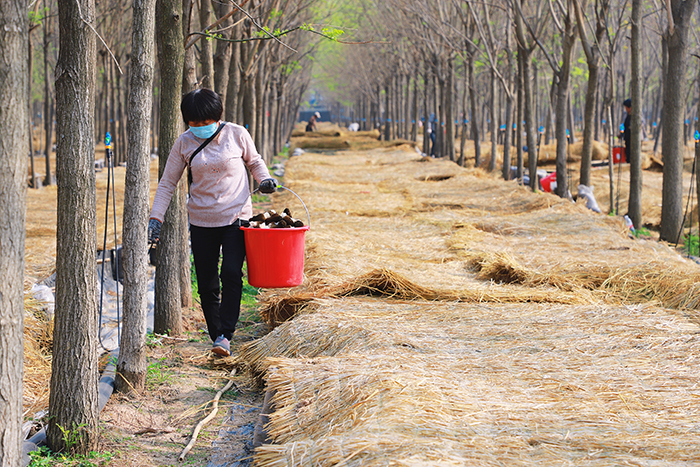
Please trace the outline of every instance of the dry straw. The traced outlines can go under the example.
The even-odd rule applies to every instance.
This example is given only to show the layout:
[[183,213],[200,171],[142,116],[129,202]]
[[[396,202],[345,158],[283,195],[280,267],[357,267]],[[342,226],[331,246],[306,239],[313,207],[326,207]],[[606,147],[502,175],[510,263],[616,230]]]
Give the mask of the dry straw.
[[277,327],[268,335],[243,347],[242,358],[276,396],[268,429],[273,441],[255,451],[259,466],[314,465],[650,465],[692,464],[700,461],[694,356],[700,350],[694,314],[698,307],[700,270],[663,244],[629,239],[623,223],[549,194],[534,194],[514,183],[504,183],[493,176],[401,149],[384,149],[329,157],[307,153],[288,162],[287,182],[308,204],[314,221],[307,237],[306,282],[298,289],[265,294],[263,316]]
[[686,359],[699,351],[698,328],[678,312],[647,306],[496,305],[423,302],[389,302],[366,298],[319,301],[316,313],[302,315],[250,346],[244,356],[260,371],[267,370],[267,386],[275,391],[275,410],[268,428],[275,443],[258,448],[256,459],[260,466],[295,465],[432,465],[440,459],[450,465],[561,465],[644,465],[655,462],[697,462],[700,458],[695,381],[696,367]]

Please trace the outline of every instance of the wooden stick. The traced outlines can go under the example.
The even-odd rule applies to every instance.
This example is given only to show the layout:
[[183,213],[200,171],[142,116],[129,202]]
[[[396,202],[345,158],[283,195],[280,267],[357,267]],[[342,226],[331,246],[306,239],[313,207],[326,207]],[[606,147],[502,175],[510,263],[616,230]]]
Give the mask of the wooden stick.
[[[217,393],[213,401],[213,408],[212,412],[195,426],[191,439],[187,445],[179,455],[178,459],[181,463],[194,445],[200,431],[204,425],[214,418],[218,411],[218,403],[220,398],[234,383],[232,379],[229,379],[228,383]],[[229,378],[232,378],[236,372],[235,368],[230,372]]]

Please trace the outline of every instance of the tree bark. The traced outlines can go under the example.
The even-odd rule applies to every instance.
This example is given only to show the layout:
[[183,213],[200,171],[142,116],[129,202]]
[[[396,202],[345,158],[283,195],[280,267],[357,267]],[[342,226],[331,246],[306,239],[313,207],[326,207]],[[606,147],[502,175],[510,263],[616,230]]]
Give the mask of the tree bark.
[[[573,16],[573,11],[569,11],[565,18],[565,27],[563,37],[563,47],[561,65],[560,69],[558,73],[559,81],[557,91],[556,125],[555,128],[557,145],[556,148],[556,175],[557,185],[556,192],[560,197],[564,198],[569,196],[567,169],[568,141],[567,134],[567,105],[569,101],[569,88],[571,63],[573,59],[573,51],[576,37],[575,32],[575,20]],[[571,127],[571,133],[575,130]],[[571,9],[571,3],[569,7]]]
[[496,170],[497,152],[498,124],[497,100],[498,96],[495,71],[491,70],[489,78],[489,82],[491,94],[490,128],[491,136],[491,155],[489,163],[489,171],[492,172]]
[[467,58],[468,81],[469,87],[469,96],[471,112],[471,134],[474,142],[475,156],[475,160],[474,167],[478,168],[481,164],[481,139],[478,121],[478,108],[476,100],[475,68],[474,63],[474,52],[471,52]]
[[[51,376],[49,410],[50,416],[47,432],[47,444],[54,452],[68,450],[82,455],[97,449],[98,433],[98,353],[96,255],[96,202],[94,134],[96,36],[90,27],[95,21],[95,0],[58,0],[60,32],[59,56],[55,73],[57,134],[62,135],[57,141],[56,169],[58,189],[57,199],[56,291],[52,371]],[[62,430],[69,430],[72,435],[76,435],[74,444],[68,444]]]
[[695,2],[691,0],[670,0],[673,24],[669,26],[666,35],[668,43],[668,65],[664,82],[663,130],[664,136],[662,142],[663,174],[661,223],[660,228],[660,239],[676,243],[682,230],[683,214],[683,197],[682,178],[684,151],[683,137],[685,104],[683,100],[686,87],[685,73],[687,68],[689,54],[688,36]]
[[630,141],[630,180],[628,210],[628,214],[633,224],[637,228],[642,227],[642,178],[641,143],[641,123],[642,103],[641,80],[641,54],[642,40],[641,36],[642,16],[642,0],[632,0],[631,27],[631,99],[632,103],[630,123],[631,136]]
[[[213,53],[212,40],[205,37],[199,42],[201,46],[200,54],[200,58],[202,74],[202,87],[213,90],[214,86],[214,72]],[[212,4],[211,0],[200,0],[200,8],[199,10],[201,30],[205,30],[211,23],[212,11]]]
[[122,392],[140,391],[144,388],[147,369],[145,346],[147,322],[147,229],[149,209],[149,180],[150,166],[149,133],[152,103],[152,87],[154,72],[154,58],[155,0],[134,0],[132,7],[132,44],[127,128],[128,150],[124,193],[122,253],[124,276],[123,305],[123,320],[115,389]]
[[[226,41],[217,41],[216,46],[216,52],[214,56],[214,89],[220,96],[224,105],[224,112],[226,112],[225,107],[227,99],[227,94],[229,78],[229,72],[232,50],[231,43]],[[218,11],[217,15],[219,18],[223,17],[231,11],[233,7],[230,3],[225,2],[218,4]],[[229,27],[232,22],[230,17],[219,26],[223,31],[221,32],[223,39],[229,39],[231,35],[231,31]]]
[[0,2],[0,91],[0,126],[3,130],[0,134],[0,223],[3,227],[0,231],[0,321],[0,403],[0,466],[16,467],[22,466],[22,448],[21,425],[22,421],[23,371],[24,256],[26,197],[26,158],[29,150],[28,71],[26,52],[28,33],[26,2],[19,0]]
[[[182,4],[180,0],[157,0],[156,9],[156,22],[158,29],[159,62],[161,66],[161,93],[160,98],[161,118],[159,132],[159,178],[162,173],[171,149],[182,128],[180,110],[180,91],[182,87],[182,69],[184,60],[182,26]],[[154,332],[176,335],[181,334],[181,306],[180,285],[182,249],[184,247],[180,231],[181,220],[180,213],[185,209],[184,196],[184,187],[182,179],[166,212],[158,248],[155,287]]]
[[[197,73],[197,67],[195,53],[195,46],[192,46],[184,51],[182,91],[183,95],[197,88],[198,84]],[[195,0],[183,0],[182,5],[183,19],[182,23],[183,31],[183,37],[187,38],[191,31],[192,18],[195,4],[196,4]]]

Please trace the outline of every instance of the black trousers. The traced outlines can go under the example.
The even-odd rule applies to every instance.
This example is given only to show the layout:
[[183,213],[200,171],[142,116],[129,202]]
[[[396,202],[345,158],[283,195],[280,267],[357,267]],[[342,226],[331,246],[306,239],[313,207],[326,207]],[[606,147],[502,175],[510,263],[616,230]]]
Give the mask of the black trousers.
[[[245,257],[245,248],[244,233],[239,228],[238,223],[229,226],[209,228],[190,225],[191,245],[202,308],[210,337],[214,342],[220,334],[231,340],[239,317],[242,292],[242,268]],[[221,268],[219,273],[219,257],[222,257]]]

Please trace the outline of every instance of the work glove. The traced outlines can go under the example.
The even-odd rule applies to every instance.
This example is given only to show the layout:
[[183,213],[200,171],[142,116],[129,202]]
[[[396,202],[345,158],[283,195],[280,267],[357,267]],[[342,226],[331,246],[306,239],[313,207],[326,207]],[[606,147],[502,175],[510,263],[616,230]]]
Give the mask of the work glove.
[[259,186],[260,192],[263,193],[267,194],[274,193],[277,187],[278,183],[276,179],[272,178],[269,178],[262,181]]
[[158,242],[162,226],[162,222],[154,218],[150,218],[148,226],[148,242],[152,244]]

